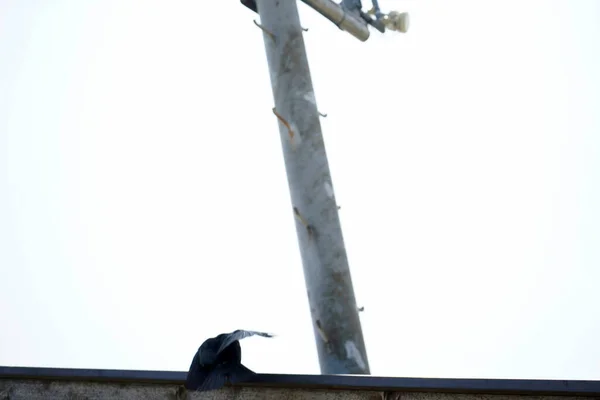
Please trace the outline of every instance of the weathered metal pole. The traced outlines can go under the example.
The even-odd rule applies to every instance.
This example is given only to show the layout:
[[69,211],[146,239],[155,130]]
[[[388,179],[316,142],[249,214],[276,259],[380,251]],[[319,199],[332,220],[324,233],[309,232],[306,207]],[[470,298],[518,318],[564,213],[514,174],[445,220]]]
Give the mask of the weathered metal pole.
[[319,119],[298,12],[296,0],[257,0],[261,22],[259,26],[263,31],[275,107],[273,111],[274,119],[278,121],[292,205],[292,210],[295,221],[320,365],[321,374],[370,374],[369,366],[345,248]]

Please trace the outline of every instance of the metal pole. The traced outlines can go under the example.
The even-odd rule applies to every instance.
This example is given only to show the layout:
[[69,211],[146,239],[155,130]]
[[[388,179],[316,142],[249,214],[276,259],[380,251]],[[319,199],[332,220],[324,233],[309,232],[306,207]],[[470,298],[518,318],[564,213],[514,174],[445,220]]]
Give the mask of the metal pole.
[[273,113],[278,121],[292,205],[291,210],[296,222],[296,227],[320,365],[321,374],[370,374],[369,366],[347,259],[320,123],[303,38],[296,0],[257,0],[261,22],[259,26],[263,32],[275,106]]
[[340,5],[330,0],[301,0],[305,3],[327,18],[342,30],[343,30],[348,32],[358,39],[364,42],[369,39],[370,33],[367,24],[359,18],[358,14],[350,13]]

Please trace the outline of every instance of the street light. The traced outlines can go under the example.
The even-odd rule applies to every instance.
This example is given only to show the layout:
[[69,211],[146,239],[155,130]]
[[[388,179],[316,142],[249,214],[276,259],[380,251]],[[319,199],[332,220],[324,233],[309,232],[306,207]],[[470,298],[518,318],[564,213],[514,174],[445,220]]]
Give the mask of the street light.
[[408,32],[409,22],[409,14],[405,12],[392,11],[386,14],[381,11],[377,0],[372,0],[373,8],[366,13],[361,10],[362,5],[360,0],[343,0],[338,4],[331,0],[301,0],[305,3],[320,13],[331,21],[341,29],[346,31],[362,41],[366,41],[369,37],[368,25],[372,26],[382,33],[387,29],[393,31],[404,33]]
[[[349,33],[358,39],[364,42],[369,38],[370,34],[368,25],[372,26],[382,33],[387,29],[393,31],[404,33],[408,32],[409,22],[409,14],[406,12],[401,13],[396,11],[392,11],[387,14],[381,12],[377,0],[372,0],[373,8],[366,13],[361,10],[362,5],[360,0],[342,0],[339,4],[331,0],[301,0],[306,4],[328,19],[341,29]],[[240,0],[241,4],[258,13],[256,0]]]
[[401,13],[396,11],[391,11],[390,13],[386,14],[380,19],[384,24],[387,29],[403,33],[407,33],[409,26],[409,14],[406,12]]

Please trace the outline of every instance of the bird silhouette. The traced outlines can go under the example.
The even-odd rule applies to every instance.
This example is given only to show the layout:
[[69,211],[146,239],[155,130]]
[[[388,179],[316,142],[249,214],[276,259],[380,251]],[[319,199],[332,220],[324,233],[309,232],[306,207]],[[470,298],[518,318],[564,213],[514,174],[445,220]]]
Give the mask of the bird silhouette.
[[200,346],[191,363],[184,386],[187,390],[202,391],[206,391],[218,389],[224,386],[226,382],[233,383],[248,381],[255,373],[241,364],[241,347],[239,341],[244,338],[255,335],[266,337],[273,337],[274,335],[262,332],[241,330],[237,330],[233,332],[221,334],[213,338],[208,339]]
[[255,0],[240,0],[241,3],[248,8],[256,13],[258,13],[257,5]]

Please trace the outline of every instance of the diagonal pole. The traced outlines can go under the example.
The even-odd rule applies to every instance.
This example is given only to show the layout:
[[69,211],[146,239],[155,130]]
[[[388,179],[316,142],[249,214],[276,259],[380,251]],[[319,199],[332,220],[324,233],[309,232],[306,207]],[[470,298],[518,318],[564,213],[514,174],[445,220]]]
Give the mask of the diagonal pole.
[[370,374],[369,366],[340,224],[336,202],[313,89],[296,0],[257,0],[261,23],[257,24],[263,31],[268,64],[275,106],[273,112],[279,128],[292,205],[290,210],[295,221],[318,354],[321,374]]

